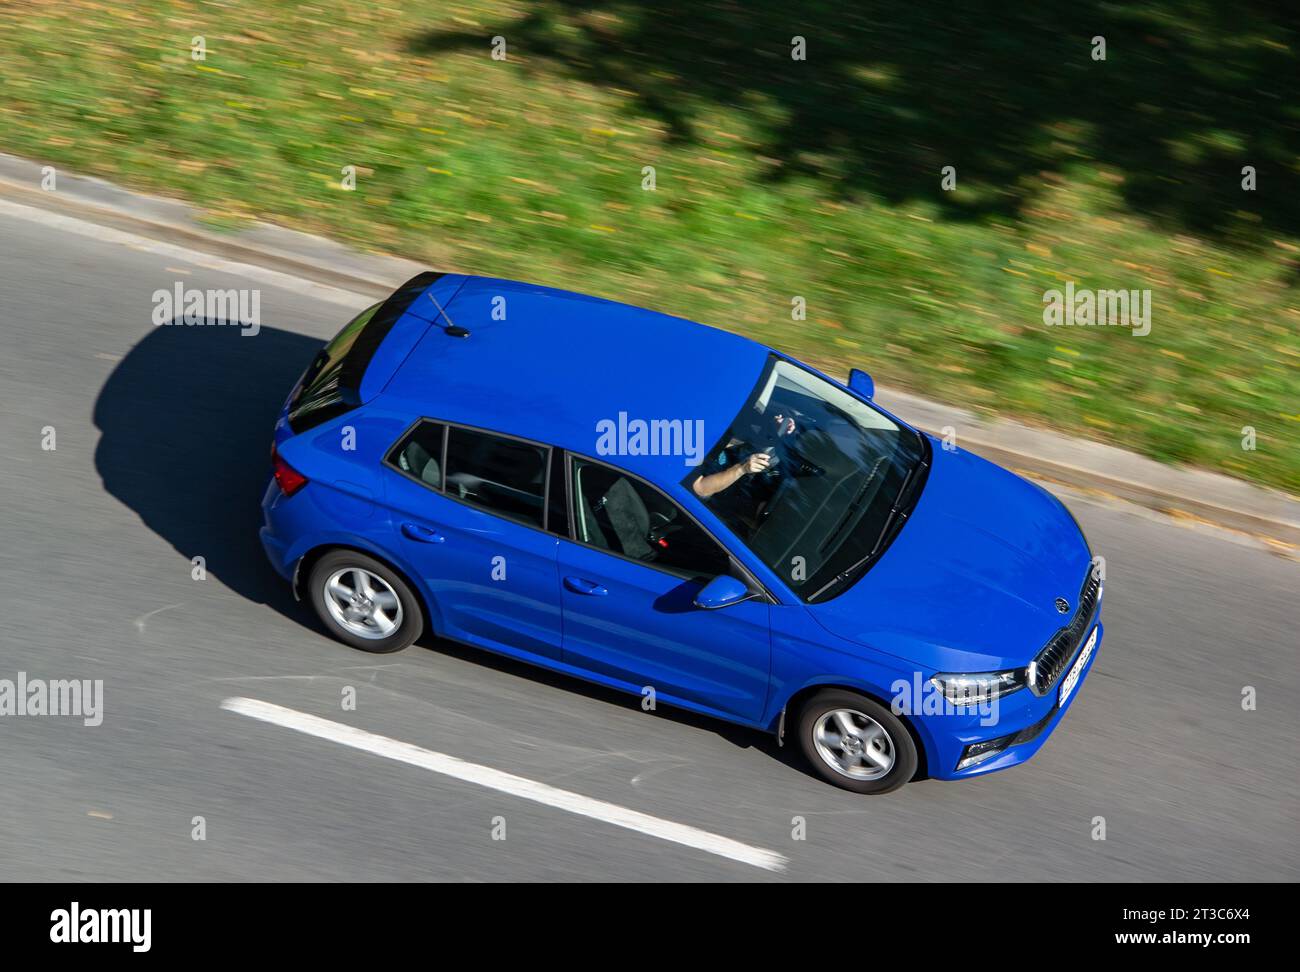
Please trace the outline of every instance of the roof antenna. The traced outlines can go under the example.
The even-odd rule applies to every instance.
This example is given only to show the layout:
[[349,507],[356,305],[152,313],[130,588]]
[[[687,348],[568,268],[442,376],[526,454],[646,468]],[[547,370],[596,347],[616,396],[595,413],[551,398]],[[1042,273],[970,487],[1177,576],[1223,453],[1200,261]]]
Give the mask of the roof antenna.
[[464,328],[454,325],[444,309],[433,296],[431,290],[426,292],[426,294],[438,310],[440,316],[446,319],[447,324],[442,328],[447,335],[455,337],[469,337],[470,331]]

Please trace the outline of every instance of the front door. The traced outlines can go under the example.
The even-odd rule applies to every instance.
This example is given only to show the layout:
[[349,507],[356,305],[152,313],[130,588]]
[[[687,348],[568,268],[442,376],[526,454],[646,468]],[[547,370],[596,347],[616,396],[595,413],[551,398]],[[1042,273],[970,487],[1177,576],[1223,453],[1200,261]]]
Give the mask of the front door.
[[771,657],[769,606],[761,596],[713,611],[694,606],[694,595],[714,576],[734,570],[729,557],[713,538],[659,490],[609,465],[571,456],[575,540],[559,540],[558,562],[563,610],[563,661],[627,683],[635,691],[651,688],[666,701],[684,700],[745,721],[758,721],[764,708],[769,684]]

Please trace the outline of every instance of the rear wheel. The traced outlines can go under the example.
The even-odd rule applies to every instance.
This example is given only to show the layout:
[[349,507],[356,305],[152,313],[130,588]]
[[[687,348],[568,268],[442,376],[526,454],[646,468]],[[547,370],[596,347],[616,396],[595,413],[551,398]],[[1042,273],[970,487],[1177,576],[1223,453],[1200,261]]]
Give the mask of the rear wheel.
[[917,771],[918,755],[913,739],[901,720],[888,709],[864,695],[841,689],[827,689],[819,692],[807,701],[800,712],[798,732],[801,749],[813,768],[829,783],[858,793],[878,794],[892,791],[908,782]]
[[405,582],[389,567],[376,559],[352,550],[334,550],[321,557],[312,568],[308,582],[311,602],[322,622],[336,638],[353,647],[372,653],[389,653],[403,649],[415,641],[423,631],[424,622],[419,602]]

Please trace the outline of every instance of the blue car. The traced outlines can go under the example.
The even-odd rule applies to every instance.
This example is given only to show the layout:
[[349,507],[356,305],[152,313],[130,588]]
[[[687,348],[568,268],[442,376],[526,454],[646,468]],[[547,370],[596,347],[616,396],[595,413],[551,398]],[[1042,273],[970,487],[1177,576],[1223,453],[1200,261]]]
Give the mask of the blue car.
[[271,561],[337,639],[366,652],[396,652],[428,632],[643,697],[796,740],[817,775],[859,794],[888,792],[919,776],[960,780],[1029,760],[1063,717],[1100,649],[1102,583],[1086,539],[1068,509],[1044,489],[971,454],[950,448],[874,405],[872,379],[854,369],[846,386],[771,348],[730,333],[626,305],[519,282],[425,272],[358,316],[319,352],[288,397],[275,428],[261,539]]

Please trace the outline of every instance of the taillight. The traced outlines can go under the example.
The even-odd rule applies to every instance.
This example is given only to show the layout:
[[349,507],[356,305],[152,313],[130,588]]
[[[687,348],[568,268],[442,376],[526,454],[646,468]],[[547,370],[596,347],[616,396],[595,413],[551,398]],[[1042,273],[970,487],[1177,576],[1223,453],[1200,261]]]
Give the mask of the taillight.
[[308,479],[292,467],[278,454],[278,451],[273,444],[271,455],[275,479],[282,493],[287,497],[293,495],[308,483]]

